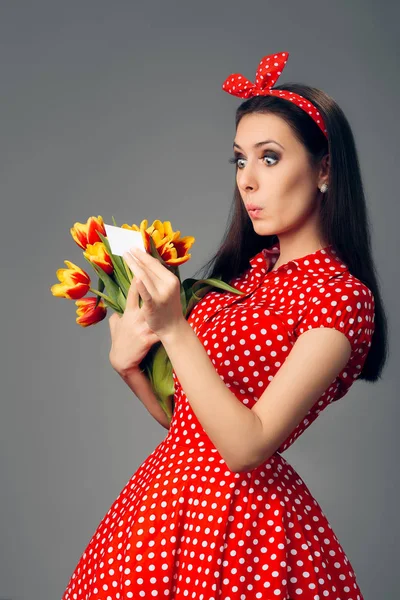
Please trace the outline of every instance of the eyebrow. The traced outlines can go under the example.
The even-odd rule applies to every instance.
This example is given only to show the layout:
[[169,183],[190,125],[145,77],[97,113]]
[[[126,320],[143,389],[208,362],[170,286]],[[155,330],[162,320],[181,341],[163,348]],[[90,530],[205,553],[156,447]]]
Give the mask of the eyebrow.
[[[253,145],[254,148],[258,148],[265,144],[270,143],[275,143],[279,145],[283,150],[284,148],[281,144],[276,141],[272,139],[268,139],[268,140],[261,141]],[[237,147],[238,149],[242,150],[242,149],[234,140],[233,144],[233,148]]]

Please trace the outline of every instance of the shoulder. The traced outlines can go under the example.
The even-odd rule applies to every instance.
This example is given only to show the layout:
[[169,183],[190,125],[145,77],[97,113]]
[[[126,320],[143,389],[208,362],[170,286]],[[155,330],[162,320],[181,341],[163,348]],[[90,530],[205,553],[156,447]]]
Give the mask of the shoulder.
[[367,285],[348,271],[343,273],[328,280],[325,285],[325,289],[331,296],[335,296],[335,298],[342,293],[348,295],[348,299],[374,303],[373,293]]
[[353,352],[359,351],[360,345],[366,347],[370,345],[374,329],[374,322],[375,306],[373,294],[368,286],[349,272],[345,271],[328,279],[323,283],[319,282],[309,286],[301,317],[297,327],[297,336],[308,329],[320,327],[327,327],[334,328],[342,332],[348,338]]
[[[374,309],[374,297],[370,288],[363,282],[352,274],[347,269],[347,271],[331,277],[322,282],[320,281],[308,286],[308,291],[307,296],[308,304],[314,304],[336,302],[355,304],[358,302],[371,304]],[[370,310],[371,306],[364,306]]]

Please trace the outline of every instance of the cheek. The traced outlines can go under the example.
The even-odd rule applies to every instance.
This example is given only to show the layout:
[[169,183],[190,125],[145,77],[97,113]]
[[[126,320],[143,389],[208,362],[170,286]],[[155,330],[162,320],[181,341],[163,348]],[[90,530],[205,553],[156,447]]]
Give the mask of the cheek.
[[270,187],[271,197],[273,200],[273,209],[289,218],[301,218],[302,215],[307,214],[312,210],[313,196],[311,185],[312,185],[312,178],[307,170],[292,169],[276,179]]
[[287,194],[278,198],[267,208],[266,212],[273,221],[277,231],[283,231],[299,225],[309,217],[312,209],[309,202],[299,194],[297,189],[297,194]]

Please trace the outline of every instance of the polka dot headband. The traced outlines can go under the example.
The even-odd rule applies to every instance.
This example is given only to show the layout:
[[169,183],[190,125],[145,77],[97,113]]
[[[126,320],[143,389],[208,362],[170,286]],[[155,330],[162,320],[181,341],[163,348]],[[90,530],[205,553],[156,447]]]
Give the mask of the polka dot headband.
[[261,60],[257,69],[255,83],[252,82],[242,75],[238,73],[233,73],[226,79],[222,85],[223,90],[233,95],[243,98],[248,98],[253,96],[266,95],[281,97],[294,103],[307,113],[317,124],[326,137],[328,137],[324,122],[320,113],[314,105],[307,99],[290,91],[272,89],[279,77],[286,64],[289,55],[288,51],[264,56]]

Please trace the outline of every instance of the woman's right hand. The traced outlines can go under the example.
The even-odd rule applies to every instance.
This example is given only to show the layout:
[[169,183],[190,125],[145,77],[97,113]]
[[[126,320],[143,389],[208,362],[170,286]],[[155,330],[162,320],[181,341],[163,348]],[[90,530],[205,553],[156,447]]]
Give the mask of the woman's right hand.
[[120,374],[125,373],[134,369],[140,369],[139,364],[147,354],[153,345],[161,340],[148,326],[143,316],[141,316],[141,309],[139,306],[139,294],[137,290],[135,277],[133,276],[128,293],[126,301],[126,307],[123,315],[114,312],[109,319],[109,323],[111,336],[111,349],[109,355],[110,362],[114,369]]

